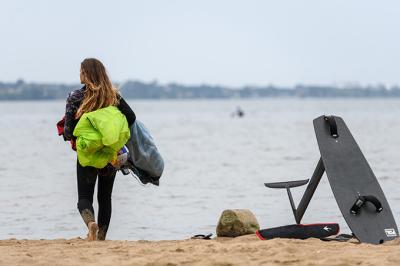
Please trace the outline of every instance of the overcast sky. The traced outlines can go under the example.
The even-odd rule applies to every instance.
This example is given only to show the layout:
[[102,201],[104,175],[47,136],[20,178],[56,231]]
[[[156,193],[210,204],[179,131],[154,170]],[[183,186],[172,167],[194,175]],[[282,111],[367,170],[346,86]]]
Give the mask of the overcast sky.
[[350,82],[358,82],[362,84],[400,84],[400,1],[373,0],[308,0],[298,1],[274,0],[156,0],[128,1],[71,0],[65,1],[43,0],[0,0],[0,81],[13,81],[19,78],[37,82],[79,82],[79,63],[86,57],[96,57],[103,61],[114,81],[124,81],[130,79],[149,81],[156,79],[161,83],[176,82],[188,84],[210,83],[233,86],[274,84],[278,85],[313,84],[344,84]]

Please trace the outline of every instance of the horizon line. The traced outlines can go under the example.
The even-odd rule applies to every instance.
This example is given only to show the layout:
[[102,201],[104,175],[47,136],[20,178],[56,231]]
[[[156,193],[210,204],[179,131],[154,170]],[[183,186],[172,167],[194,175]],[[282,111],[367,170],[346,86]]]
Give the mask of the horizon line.
[[[348,88],[359,88],[378,87],[391,88],[396,87],[400,87],[400,82],[397,84],[386,84],[382,82],[370,83],[362,84],[364,83],[353,81],[345,82],[321,83],[307,83],[297,82],[296,84],[288,85],[282,85],[271,83],[269,83],[262,85],[253,84],[249,83],[244,85],[238,86],[225,85],[222,83],[209,83],[205,82],[197,83],[187,83],[175,81],[165,82],[161,82],[157,79],[147,81],[140,79],[128,79],[123,81],[112,81],[113,84],[117,84],[118,87],[121,87],[124,83],[133,82],[138,82],[146,84],[152,84],[166,86],[174,85],[178,85],[186,87],[199,87],[203,86],[218,87],[222,87],[230,89],[241,89],[249,87],[254,88],[261,88],[272,87],[279,88],[294,89],[300,87],[319,87]],[[15,84],[21,82],[24,84],[41,84],[64,85],[69,85],[73,86],[82,83],[78,82],[46,81],[30,81],[23,78],[19,78],[13,81],[8,81],[0,80],[0,83],[11,83]]]

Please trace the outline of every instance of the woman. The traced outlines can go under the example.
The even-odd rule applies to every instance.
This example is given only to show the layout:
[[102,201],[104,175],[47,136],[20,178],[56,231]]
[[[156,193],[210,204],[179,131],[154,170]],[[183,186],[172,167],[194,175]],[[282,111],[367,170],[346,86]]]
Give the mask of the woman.
[[[81,89],[71,92],[67,98],[64,131],[64,139],[69,140],[74,140],[73,131],[78,122],[80,117],[85,113],[110,106],[115,106],[124,114],[128,121],[129,127],[134,123],[136,117],[133,111],[113,86],[102,63],[98,60],[93,58],[87,58],[81,63],[80,76],[81,83],[85,85]],[[83,167],[77,159],[78,208],[79,212],[88,228],[88,240],[105,240],[111,217],[111,196],[116,173],[116,169],[109,164],[101,170],[90,166]],[[97,177],[98,177],[98,191],[97,195],[98,203],[98,216],[96,224],[93,206],[93,195]]]

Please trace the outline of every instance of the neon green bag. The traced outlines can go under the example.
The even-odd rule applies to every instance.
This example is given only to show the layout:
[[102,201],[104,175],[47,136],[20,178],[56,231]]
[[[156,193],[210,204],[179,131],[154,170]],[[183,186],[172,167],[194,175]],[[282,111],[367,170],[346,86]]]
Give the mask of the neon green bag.
[[77,138],[76,145],[79,163],[83,166],[91,166],[99,169],[104,168],[109,163],[117,158],[118,151],[123,147],[130,137],[130,130],[125,115],[122,114],[116,106],[110,106],[83,114],[75,128],[73,134]]

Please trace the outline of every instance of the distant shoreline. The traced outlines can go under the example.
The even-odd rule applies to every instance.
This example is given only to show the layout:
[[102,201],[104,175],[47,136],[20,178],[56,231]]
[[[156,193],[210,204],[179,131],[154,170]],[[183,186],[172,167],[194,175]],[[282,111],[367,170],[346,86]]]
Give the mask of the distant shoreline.
[[[235,89],[222,86],[205,85],[191,86],[174,83],[162,85],[155,82],[127,81],[118,86],[124,98],[129,99],[157,100],[176,99],[249,99],[272,98],[400,98],[400,87],[395,86],[390,88],[383,85],[369,86],[355,86],[342,87],[309,85],[300,85],[290,88],[271,85],[263,87],[259,86],[247,86]],[[14,83],[4,83],[0,82],[0,101],[5,100],[58,100],[65,99],[72,90],[80,88],[82,84],[65,84],[43,83],[27,83],[22,80],[19,80]]]
[[[331,101],[340,100],[396,100],[400,100],[400,97],[301,97],[303,98],[297,97],[271,97],[249,98],[131,98],[133,97],[127,98],[125,97],[126,100],[131,101],[131,100],[138,101],[152,101],[156,102],[169,101],[204,101],[233,101],[237,100],[246,101],[251,101],[274,100],[300,100],[298,101],[305,100],[333,100]],[[56,99],[0,99],[0,103],[34,102],[65,102],[66,98],[61,99],[60,97]]]

